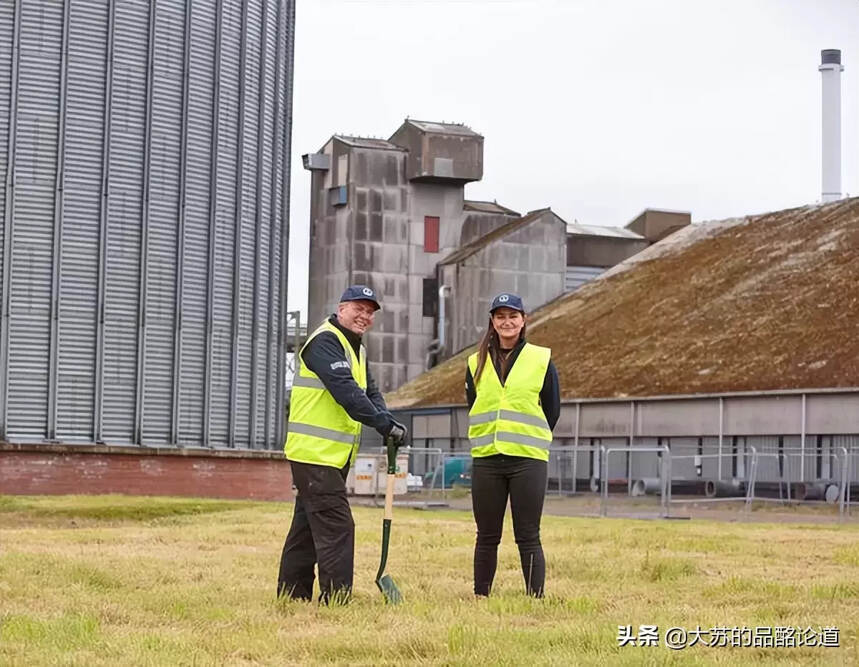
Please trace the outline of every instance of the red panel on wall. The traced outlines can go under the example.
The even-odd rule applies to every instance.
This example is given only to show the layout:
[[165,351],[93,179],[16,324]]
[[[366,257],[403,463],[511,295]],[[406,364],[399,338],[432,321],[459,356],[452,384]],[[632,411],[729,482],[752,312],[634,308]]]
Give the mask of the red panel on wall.
[[427,252],[435,253],[439,251],[439,217],[435,216],[425,216],[424,239],[424,251]]

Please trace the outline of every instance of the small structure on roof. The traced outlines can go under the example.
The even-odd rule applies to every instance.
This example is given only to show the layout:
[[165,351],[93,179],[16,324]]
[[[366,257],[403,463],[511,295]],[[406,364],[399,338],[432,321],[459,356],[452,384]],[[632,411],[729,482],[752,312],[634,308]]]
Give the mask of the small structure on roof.
[[483,137],[466,126],[461,124],[431,122],[406,119],[397,131],[390,138],[391,142],[406,149],[408,153],[406,164],[406,177],[411,181],[429,183],[440,182],[456,182],[461,184],[482,179],[483,170]]

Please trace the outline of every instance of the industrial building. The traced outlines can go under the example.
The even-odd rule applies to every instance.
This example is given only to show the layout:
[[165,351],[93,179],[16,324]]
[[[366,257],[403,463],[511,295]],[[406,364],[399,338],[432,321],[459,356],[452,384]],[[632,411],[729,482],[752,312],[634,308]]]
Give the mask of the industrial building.
[[216,454],[215,450],[266,450],[244,460],[250,466],[282,447],[285,426],[283,410],[294,11],[294,0],[257,0],[118,2],[111,0],[18,0],[0,3],[0,165],[5,187],[0,189],[2,293],[0,313],[0,492],[68,488],[146,492],[134,470],[167,480],[171,467],[188,466],[179,492],[230,494],[230,476],[215,474],[236,457]]
[[[743,492],[754,471],[757,486],[782,484],[781,494],[831,493],[845,499],[845,484],[853,483],[853,497],[859,492],[859,345],[855,333],[859,307],[854,288],[859,282],[859,198],[747,217],[690,225],[615,266],[574,293],[567,294],[534,313],[527,329],[530,342],[550,347],[559,372],[563,403],[550,464],[551,484],[562,485],[578,477],[579,491],[603,479],[628,483],[660,477],[658,448],[667,447],[673,460],[672,481]],[[387,403],[410,426],[413,446],[468,453],[468,415],[463,387],[466,359],[473,346],[390,394]],[[600,470],[600,449],[616,449]],[[639,454],[622,451],[637,447]]]
[[487,324],[486,311],[492,296],[503,290],[519,292],[529,309],[538,308],[592,278],[690,221],[689,213],[648,210],[632,222],[637,229],[570,225],[547,207],[522,215],[495,202],[466,200],[465,186],[483,176],[483,136],[463,125],[406,119],[388,140],[335,134],[315,153],[303,155],[305,169],[311,171],[309,318],[312,328],[334,310],[345,285],[356,283],[369,284],[382,296],[383,308],[367,338],[368,358],[381,391],[391,391],[476,340]]

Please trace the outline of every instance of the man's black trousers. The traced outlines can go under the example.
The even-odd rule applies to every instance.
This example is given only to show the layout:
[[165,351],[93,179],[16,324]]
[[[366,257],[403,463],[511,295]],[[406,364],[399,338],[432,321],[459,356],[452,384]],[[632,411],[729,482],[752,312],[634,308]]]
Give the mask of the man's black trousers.
[[349,466],[348,462],[342,469],[291,461],[293,481],[297,489],[293,518],[283,549],[278,580],[278,596],[285,595],[298,599],[311,600],[315,576],[314,565],[318,564],[320,592],[320,601],[326,603],[331,599],[342,602],[347,601],[351,593],[353,578],[354,548],[354,524],[346,494],[345,482]]
[[477,536],[474,557],[474,592],[478,595],[489,595],[497,568],[497,549],[501,539],[505,512],[509,496],[512,515],[515,540],[517,544],[527,593],[542,598],[545,578],[545,561],[540,539],[540,525],[547,478],[547,462],[536,459],[499,454],[494,456],[473,458],[472,475],[472,501],[477,530]]

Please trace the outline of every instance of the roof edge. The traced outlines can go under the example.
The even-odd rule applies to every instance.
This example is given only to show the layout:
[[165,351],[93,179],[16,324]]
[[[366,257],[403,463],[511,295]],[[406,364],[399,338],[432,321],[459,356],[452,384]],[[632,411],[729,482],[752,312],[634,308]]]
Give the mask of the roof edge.
[[442,266],[458,261],[462,261],[470,257],[483,247],[492,241],[504,238],[509,234],[539,218],[543,213],[550,212],[562,222],[565,222],[548,207],[528,212],[526,215],[514,219],[461,247],[437,263]]
[[[680,401],[723,398],[742,398],[786,396],[846,394],[859,393],[859,387],[824,387],[814,388],[810,387],[794,389],[751,390],[732,392],[710,392],[678,394],[640,395],[593,397],[561,398],[561,404],[572,405],[590,403],[612,403]],[[443,403],[419,405],[413,404],[421,399],[417,398],[411,403],[398,407],[394,405],[391,409],[414,411],[448,409],[457,409],[467,407],[467,403]],[[395,400],[394,394],[400,390],[396,390],[386,395]]]
[[[352,147],[370,150],[385,150],[401,152],[408,152],[408,149],[402,147],[392,143],[388,139],[384,139],[373,137],[364,137],[357,135],[334,134],[329,141],[333,140],[337,140]],[[383,142],[389,145],[370,146],[357,144],[355,140],[359,141],[364,140],[368,141]],[[325,145],[329,143],[327,141]]]

